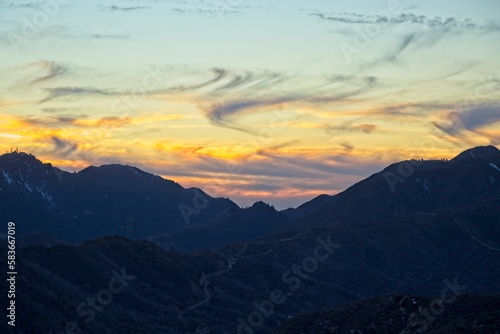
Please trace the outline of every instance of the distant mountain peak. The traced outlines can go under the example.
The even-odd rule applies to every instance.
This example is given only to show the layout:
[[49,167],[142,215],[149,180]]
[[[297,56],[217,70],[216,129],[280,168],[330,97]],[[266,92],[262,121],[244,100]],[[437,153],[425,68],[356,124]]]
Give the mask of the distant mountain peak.
[[53,174],[53,166],[49,163],[44,163],[31,154],[23,152],[14,151],[0,155],[0,169],[7,180],[9,175],[16,175],[21,178],[21,181],[25,182],[35,177],[35,175],[42,175]]
[[495,147],[496,146],[489,145],[487,146],[480,146],[465,150],[450,161],[458,161],[467,159],[484,158],[492,158],[499,157],[500,155],[500,150]]
[[0,157],[3,161],[16,161],[14,162],[23,161],[30,161],[42,163],[33,155],[28,153],[16,151],[12,151],[14,152],[9,152],[2,155]]
[[106,165],[95,166],[91,166],[87,167],[81,171],[97,171],[114,172],[118,171],[125,172],[139,172],[146,173],[138,168],[133,166],[118,164],[104,164]]
[[136,167],[127,165],[117,164],[104,164],[106,165],[94,166],[90,166],[83,169],[78,173],[97,174],[101,175],[114,174],[119,174],[128,176],[133,174],[133,175],[141,177],[143,176],[156,178],[160,178],[159,176],[146,172]]
[[257,201],[250,207],[254,209],[260,209],[258,208],[265,209],[275,211],[276,211],[273,205],[271,205],[262,201]]

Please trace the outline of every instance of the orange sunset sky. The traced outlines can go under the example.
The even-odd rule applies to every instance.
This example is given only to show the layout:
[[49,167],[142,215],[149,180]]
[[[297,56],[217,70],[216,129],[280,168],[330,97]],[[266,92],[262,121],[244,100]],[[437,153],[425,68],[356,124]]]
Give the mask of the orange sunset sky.
[[394,162],[412,158],[450,158],[471,146],[500,144],[500,3],[496,1],[369,1],[247,1],[241,0],[187,1],[85,1],[52,0],[37,2],[0,1],[0,151],[5,152],[16,147],[65,170],[77,171],[89,165],[116,163],[132,165],[178,182],[185,187],[199,187],[214,196],[230,198],[243,207],[262,199],[281,209],[300,204],[322,193],[334,194]]

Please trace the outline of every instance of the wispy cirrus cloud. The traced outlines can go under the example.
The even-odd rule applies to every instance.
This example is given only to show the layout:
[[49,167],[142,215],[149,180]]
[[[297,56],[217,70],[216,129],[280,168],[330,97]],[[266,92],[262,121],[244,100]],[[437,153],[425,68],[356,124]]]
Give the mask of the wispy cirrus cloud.
[[343,148],[344,152],[349,153],[350,153],[354,150],[354,146],[351,144],[347,142],[342,142],[344,143],[340,143],[340,146]]
[[150,8],[151,7],[143,6],[123,6],[115,5],[111,5],[109,6],[105,6],[101,7],[105,10],[114,11],[128,12],[133,11],[142,10]]
[[68,69],[65,65],[51,61],[42,61],[35,64],[38,67],[42,68],[46,73],[45,73],[38,77],[34,79],[31,83],[38,83],[43,82],[62,76],[67,73]]
[[213,78],[207,80],[200,83],[188,85],[180,85],[168,88],[164,91],[173,92],[182,92],[189,91],[198,90],[203,88],[217,83],[227,77],[229,73],[226,69],[215,67],[210,70],[213,76]]
[[261,98],[231,101],[223,103],[214,103],[204,110],[207,116],[214,125],[231,128],[237,130],[248,132],[252,132],[250,129],[233,124],[233,120],[236,115],[278,106],[287,103],[300,101],[302,98],[290,96],[282,96],[284,97],[270,98]]
[[52,152],[53,153],[62,156],[66,156],[70,155],[75,152],[78,148],[78,144],[75,142],[65,139],[61,138],[57,136],[52,136],[51,138],[54,148]]
[[95,95],[107,96],[121,94],[116,92],[103,89],[99,89],[94,87],[58,87],[54,88],[43,89],[48,92],[46,97],[39,101],[40,104],[56,99],[67,97]]
[[496,104],[492,105],[485,105],[476,107],[466,111],[463,115],[462,123],[465,128],[469,130],[474,130],[479,129],[487,125],[491,125],[500,122],[500,104]]
[[136,115],[135,117],[123,116],[107,116],[95,117],[85,114],[62,114],[46,116],[20,116],[13,119],[16,124],[21,124],[26,127],[37,127],[41,129],[60,129],[72,131],[79,128],[83,129],[97,129],[106,128],[108,129],[125,127],[130,125],[131,127],[147,124],[155,124],[171,122],[184,120],[188,118],[181,114],[167,114],[155,113],[151,114]]
[[223,14],[228,15],[232,15],[241,14],[241,12],[231,7],[227,7],[205,8],[182,8],[178,7],[176,8],[172,8],[168,9],[169,12],[179,14],[193,14],[213,16],[220,16]]
[[[178,96],[180,93],[191,94],[196,94],[200,99],[211,98],[218,98],[239,89],[246,89],[248,94],[251,90],[255,93],[261,90],[265,90],[280,81],[278,74],[267,71],[247,71],[243,74],[237,73],[230,70],[218,67],[213,67],[207,71],[203,70],[197,71],[196,78],[188,79],[188,83],[182,84],[177,83],[173,84],[170,83],[172,78],[179,78],[182,80],[188,70],[184,72],[165,66],[164,68],[160,68],[155,75],[155,79],[165,83],[161,86],[156,86],[149,89],[143,89],[138,93],[133,93],[146,96],[159,95],[167,96],[172,95]],[[106,88],[100,88],[93,86],[64,86],[60,87],[45,88],[46,96],[37,103],[43,103],[62,98],[69,97],[102,96],[126,96],[131,94],[131,91],[126,89],[118,90],[114,90]],[[210,78],[200,78],[201,74],[206,76],[207,72]]]
[[[285,94],[279,91],[279,87],[273,87],[276,91],[267,91],[266,94],[256,94],[250,90],[238,91],[238,98],[231,98],[222,102],[209,103],[200,107],[209,119],[214,125],[231,128],[237,130],[249,132],[254,132],[249,128],[238,125],[234,122],[236,117],[251,113],[255,113],[286,105],[291,106],[311,106],[326,105],[356,97],[365,93],[377,85],[377,78],[371,76],[358,78],[354,76],[350,77],[334,76],[325,83],[315,87],[304,90],[299,86]],[[249,95],[256,95],[252,98],[245,97]],[[331,86],[340,83],[340,86]]]
[[400,54],[415,40],[415,33],[411,33],[404,36],[403,39],[397,49],[391,54],[386,58],[390,61],[395,61]]
[[115,34],[103,33],[105,34],[99,33],[93,33],[95,34],[90,34],[91,39],[92,38],[99,39],[126,39],[130,38],[131,35],[129,34]]
[[408,56],[429,47],[433,47],[442,42],[450,41],[459,36],[467,36],[471,38],[500,32],[500,20],[483,20],[459,17],[433,17],[411,13],[378,14],[369,15],[354,13],[337,13],[313,12],[308,15],[333,24],[338,28],[334,32],[352,39],[340,44],[340,48],[349,64],[356,57],[359,70],[367,71],[371,70],[380,65],[385,65],[389,63],[395,63],[399,65],[405,65],[399,61],[402,56]]
[[378,126],[371,124],[353,124],[353,122],[352,121],[348,121],[337,125],[330,125],[328,124],[324,126],[327,133],[351,132],[359,132],[367,134],[369,134],[377,130]]
[[430,101],[428,102],[415,102],[407,103],[391,104],[359,112],[359,115],[372,116],[385,116],[390,117],[396,119],[400,118],[405,119],[412,118],[421,117],[427,114],[445,110],[450,109],[456,107],[456,104],[443,102]]
[[[183,84],[172,84],[168,69],[158,73],[157,82],[163,82],[161,86],[141,90],[140,95],[166,98],[187,96],[210,121],[213,125],[249,132],[255,131],[249,127],[236,123],[237,118],[247,115],[285,106],[308,106],[329,105],[365,94],[378,85],[378,79],[374,76],[334,75],[316,79],[315,84],[308,84],[301,81],[299,77],[264,70],[242,71],[236,71],[226,68],[214,67],[208,71],[211,77],[205,80],[199,75]],[[38,102],[41,104],[58,99],[91,96],[102,96],[107,97],[118,96],[125,97],[132,92],[126,89],[116,90],[91,86],[81,87],[63,86],[43,89],[48,94]],[[182,73],[177,74],[182,77]]]
[[41,108],[42,112],[50,114],[55,114],[64,113],[73,112],[81,110],[81,108],[79,107],[57,107],[53,108]]
[[213,1],[193,0],[189,1],[183,0],[168,0],[164,3],[171,3],[175,5],[167,9],[168,12],[184,15],[186,14],[199,15],[210,17],[216,17],[220,18],[227,15],[232,16],[241,15],[250,10],[268,10],[273,9],[276,7],[268,6],[244,4],[242,1]]
[[133,119],[129,117],[124,117],[108,116],[106,117],[102,117],[96,120],[87,120],[81,121],[76,123],[76,125],[81,126],[94,127],[115,128],[124,126],[132,123]]
[[440,130],[445,133],[452,136],[459,136],[463,135],[465,131],[474,131],[479,130],[484,127],[490,125],[500,122],[500,104],[493,104],[491,105],[483,105],[472,108],[463,112],[452,111],[445,114],[442,120],[433,122],[433,125]]
[[20,120],[24,123],[35,126],[55,128],[60,127],[64,128],[69,126],[95,128],[118,128],[133,123],[133,119],[129,117],[108,116],[96,118],[90,118],[89,115],[59,115],[61,116],[49,117],[25,117]]
[[444,19],[439,17],[434,17],[432,18],[425,15],[418,15],[411,13],[403,13],[396,16],[376,15],[366,15],[354,13],[334,13],[332,14],[317,12],[309,14],[324,20],[346,24],[376,24],[391,25],[408,24],[419,25],[434,29],[448,29],[478,31],[495,31],[500,30],[500,25],[494,22],[480,23],[475,21],[471,18],[467,18],[449,17]]
[[0,1],[0,6],[5,6],[11,9],[39,9],[46,3],[41,1],[33,2],[21,2],[13,3],[15,2]]
[[[214,125],[252,133],[256,131],[249,123],[241,122],[245,116],[279,109],[310,108],[328,109],[340,102],[358,98],[376,88],[379,82],[375,77],[359,77],[355,75],[334,74],[325,76],[323,82],[318,82],[305,88],[292,76],[274,72],[255,70],[236,71],[228,68],[215,67],[208,70],[200,71],[194,76],[198,81],[192,79],[180,84],[169,84],[185,78],[180,74],[170,78],[167,70],[164,74],[166,79],[161,87],[145,91],[140,94],[158,97],[177,97],[185,95],[193,105],[197,106],[210,121]],[[379,128],[372,122],[378,119],[386,120],[390,117],[391,121],[412,119],[417,122],[422,120],[422,113],[428,114],[434,111],[441,111],[454,105],[442,102],[430,103],[409,103],[355,111],[352,116],[370,116],[365,121],[351,124],[341,123],[325,125],[323,129],[330,133],[357,133],[366,134],[375,133]],[[78,96],[98,96],[109,97],[124,96],[131,93],[126,89],[116,90],[91,86],[81,87],[64,87],[46,88],[47,95],[39,103]],[[130,124],[127,120],[108,119],[100,122],[66,119],[63,114],[60,119],[50,121],[51,125],[64,124],[81,127],[92,123],[95,127],[109,127],[122,126]],[[44,108],[44,112],[68,114],[65,110],[54,108]],[[58,73],[54,70],[50,72]]]

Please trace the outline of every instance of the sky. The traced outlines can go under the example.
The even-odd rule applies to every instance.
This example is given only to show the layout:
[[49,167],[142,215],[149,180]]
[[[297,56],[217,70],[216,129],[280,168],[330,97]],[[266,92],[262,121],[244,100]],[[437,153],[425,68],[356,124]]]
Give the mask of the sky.
[[450,158],[472,146],[500,144],[500,1],[359,0],[353,1],[321,0],[136,0],[60,0],[36,1],[0,0],[0,153],[16,148],[70,172],[90,166],[117,163],[131,165],[173,180],[186,187],[197,187],[216,197],[228,197],[243,207],[261,199],[281,209],[294,207],[320,194],[335,194],[396,161],[414,158]]

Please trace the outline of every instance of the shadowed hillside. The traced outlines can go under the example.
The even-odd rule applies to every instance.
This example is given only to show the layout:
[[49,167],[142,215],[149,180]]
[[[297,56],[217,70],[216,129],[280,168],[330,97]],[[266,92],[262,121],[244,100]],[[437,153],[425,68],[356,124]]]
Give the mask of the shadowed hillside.
[[[329,333],[337,327],[343,330],[354,325],[357,312],[361,315],[366,330],[389,332],[404,327],[404,320],[415,308],[441,296],[443,290],[453,284],[461,287],[460,295],[494,295],[500,292],[498,256],[500,252],[499,217],[499,178],[497,150],[476,148],[449,161],[423,162],[392,191],[383,173],[398,171],[397,163],[335,196],[323,196],[296,209],[280,212],[261,202],[243,210],[232,204],[214,219],[154,235],[150,239],[162,247],[151,242],[114,237],[101,238],[74,245],[56,245],[57,239],[42,233],[23,238],[27,247],[18,249],[18,291],[19,319],[23,319],[16,328],[21,333],[44,333],[61,331],[69,322],[91,333],[218,333],[267,333],[284,324],[280,331],[292,327],[305,332]],[[464,331],[496,328],[491,320],[498,297],[461,297],[432,326],[433,330]],[[23,174],[8,170],[9,193],[26,203],[35,189],[42,186]],[[147,174],[139,177],[138,184],[161,182],[150,189],[157,189],[159,198],[173,192],[190,192],[177,185]],[[134,193],[134,189],[120,184],[109,174],[110,183],[106,191],[117,188],[116,197]],[[82,221],[69,222],[63,220],[54,222],[78,230]],[[211,244],[213,249],[182,253],[171,248],[200,249]],[[121,166],[112,170],[136,174],[133,168]],[[118,277],[128,277],[122,290],[115,284]],[[407,299],[415,301],[401,309],[395,305]],[[1,244],[0,261],[6,259],[6,246]],[[103,203],[90,197],[89,202],[97,208]],[[409,208],[394,214],[392,210],[399,205]],[[323,313],[295,316],[319,310],[334,310]],[[451,322],[452,315],[458,315],[459,323]],[[81,181],[80,189],[93,188]],[[41,203],[33,202],[33,208],[42,208]],[[373,301],[351,304],[374,297]],[[50,216],[53,210],[47,207],[45,212]],[[43,221],[30,221],[40,227]],[[474,311],[484,306],[484,313]],[[371,313],[381,315],[376,321]],[[38,240],[46,246],[35,246]],[[337,324],[338,319],[344,319],[345,323]],[[101,304],[92,306],[98,298]]]

